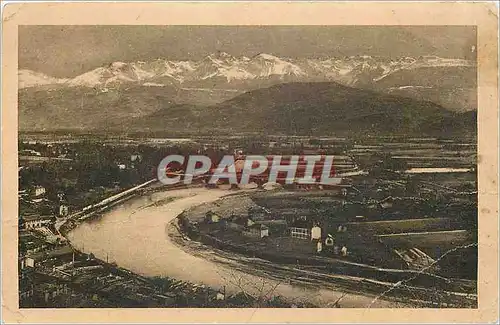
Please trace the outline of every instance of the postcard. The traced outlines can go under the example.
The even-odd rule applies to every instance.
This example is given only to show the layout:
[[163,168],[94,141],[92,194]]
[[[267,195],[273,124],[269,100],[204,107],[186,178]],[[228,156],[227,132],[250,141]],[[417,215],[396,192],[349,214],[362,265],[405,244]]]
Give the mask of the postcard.
[[258,2],[7,3],[2,10],[2,316],[5,323],[143,323],[281,323],[379,323],[496,322],[498,313],[498,7],[489,2]]

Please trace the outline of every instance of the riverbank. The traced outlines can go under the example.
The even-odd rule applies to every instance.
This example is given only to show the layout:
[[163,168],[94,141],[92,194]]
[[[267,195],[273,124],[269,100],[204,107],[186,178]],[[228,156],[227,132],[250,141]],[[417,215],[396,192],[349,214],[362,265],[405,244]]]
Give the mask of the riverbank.
[[[97,218],[110,209],[138,196],[159,191],[163,191],[168,190],[165,185],[162,184],[155,179],[153,179],[128,189],[126,189],[110,197],[104,198],[99,202],[85,207],[79,211],[75,212],[68,216],[60,218],[56,221],[55,226],[56,231],[63,236],[73,229],[86,220]],[[170,189],[185,187],[181,185],[173,186]]]
[[[161,307],[215,307],[219,308],[236,307],[257,307],[261,308],[272,307],[315,307],[310,303],[289,302],[284,298],[271,292],[265,295],[259,296],[253,295],[246,291],[226,292],[225,287],[215,289],[203,284],[198,284],[173,278],[166,275],[148,276],[140,274],[118,265],[107,252],[105,256],[100,256],[92,247],[75,244],[71,239],[71,231],[85,225],[95,225],[108,213],[131,200],[136,199],[141,195],[152,199],[139,209],[156,208],[171,204],[180,197],[173,195],[167,195],[161,198],[157,195],[166,192],[160,187],[147,187],[139,192],[133,191],[129,195],[111,203],[102,210],[97,210],[87,214],[81,214],[75,219],[68,218],[67,222],[61,224],[61,228],[68,238],[68,244],[72,245],[74,249],[73,262],[60,265],[38,265],[37,269],[29,275],[31,278],[46,279],[41,282],[49,282],[51,288],[57,288],[58,299],[53,298],[44,302],[42,297],[44,293],[37,289],[34,300],[23,301],[27,308],[31,305],[44,305],[48,307],[70,307],[63,297],[70,295],[78,298],[71,299],[71,304],[92,307],[146,307],[150,308]],[[181,192],[180,198],[185,197]],[[92,303],[86,304],[89,299]]]
[[228,251],[252,258],[257,258],[288,267],[292,267],[295,272],[317,280],[328,281],[351,292],[364,292],[370,294],[383,294],[399,301],[417,300],[419,306],[434,307],[472,307],[477,304],[476,281],[461,279],[452,279],[430,273],[426,269],[422,270],[396,269],[383,268],[338,258],[317,255],[311,248],[308,253],[300,247],[307,246],[313,246],[307,241],[286,237],[249,238],[226,227],[219,228],[214,224],[205,224],[204,219],[205,214],[210,211],[218,215],[222,223],[240,210],[241,214],[246,214],[246,209],[255,206],[245,193],[223,198],[216,201],[195,207],[184,212],[180,217],[179,228],[191,239],[224,251]]
[[[178,244],[168,235],[166,227],[184,211],[192,207],[230,195],[235,192],[217,189],[194,188],[155,193],[130,200],[103,215],[99,220],[82,224],[69,233],[70,241],[78,248],[85,247],[86,252],[92,251],[99,259],[106,258],[120,266],[145,277],[166,276],[183,281],[205,285],[216,290],[226,289],[227,294],[232,295],[244,292],[252,296],[258,296],[261,287],[272,288],[275,296],[280,296],[297,305],[305,304],[332,307],[342,295],[341,307],[365,307],[371,304],[373,296],[348,292],[342,288],[328,282],[307,284],[290,276],[288,271],[276,272],[273,264],[262,260],[249,259],[240,255],[215,249],[208,246],[193,242]],[[393,307],[398,304],[379,298],[371,307]],[[163,200],[169,197],[177,197],[175,200],[160,206],[151,203]]]

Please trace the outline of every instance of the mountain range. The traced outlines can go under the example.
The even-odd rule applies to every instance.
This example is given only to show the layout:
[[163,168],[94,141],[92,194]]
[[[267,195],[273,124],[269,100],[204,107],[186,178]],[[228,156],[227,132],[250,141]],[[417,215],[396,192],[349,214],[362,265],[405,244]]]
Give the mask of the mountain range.
[[[169,125],[173,128],[183,125],[200,128],[211,127],[225,128],[246,130],[275,127],[277,132],[300,134],[314,130],[322,132],[345,129],[342,123],[352,123],[356,128],[380,132],[388,126],[386,121],[392,121],[391,127],[410,132],[425,132],[425,122],[420,126],[421,116],[454,125],[449,119],[458,118],[467,122],[472,114],[456,114],[477,110],[476,85],[476,67],[474,62],[461,59],[449,59],[432,56],[405,57],[395,60],[365,56],[353,56],[336,58],[289,59],[262,53],[253,57],[235,57],[223,51],[206,56],[198,61],[178,61],[159,59],[149,62],[114,62],[71,78],[57,78],[28,70],[19,70],[19,129],[24,130],[80,129],[107,128],[123,129],[123,125],[130,128],[157,129]],[[360,113],[353,116],[342,115],[346,109]],[[427,125],[440,126],[427,120]],[[274,125],[266,124],[274,119]]]
[[[297,59],[281,58],[268,54],[262,53],[251,58],[245,57],[235,57],[223,51],[207,56],[198,61],[176,61],[165,59],[158,59],[151,62],[114,62],[71,78],[56,78],[29,70],[19,70],[19,88],[27,88],[43,86],[47,88],[62,87],[82,87],[95,88],[102,91],[138,85],[146,87],[171,87],[181,90],[193,92],[219,92],[221,101],[247,91],[287,82],[334,81],[344,85],[376,90],[424,100],[432,100],[452,110],[468,110],[475,109],[476,69],[474,62],[461,59],[447,59],[434,56],[404,57],[395,60],[365,56],[354,56],[339,58],[323,58]],[[448,80],[443,83],[443,77]],[[461,75],[454,78],[457,73]]]

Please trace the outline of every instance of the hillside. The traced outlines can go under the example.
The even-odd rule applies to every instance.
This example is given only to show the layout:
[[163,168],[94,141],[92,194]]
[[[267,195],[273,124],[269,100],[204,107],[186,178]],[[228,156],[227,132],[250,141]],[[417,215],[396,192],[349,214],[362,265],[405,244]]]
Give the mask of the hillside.
[[373,83],[373,89],[391,94],[408,97],[420,100],[428,100],[455,111],[462,111],[477,110],[477,71],[475,67],[471,66],[438,66],[430,67],[426,66],[412,69],[406,69],[397,71],[382,78]]
[[[80,87],[45,90],[24,89],[19,92],[19,127],[21,131],[45,131],[66,129],[83,130],[105,130],[118,132],[139,131],[165,131],[195,133],[229,133],[256,132],[266,134],[314,135],[325,134],[350,134],[383,135],[387,134],[456,135],[475,133],[475,114],[462,114],[454,113],[434,103],[349,87],[333,82],[316,82],[300,83],[296,82],[276,85],[247,92],[220,103],[207,106],[192,104],[194,95],[174,87],[151,87],[139,86],[106,90]],[[190,101],[179,104],[181,97],[190,97]]]
[[267,134],[309,135],[328,134],[358,134],[373,135],[400,134],[439,135],[469,133],[474,132],[475,124],[473,114],[463,115],[451,112],[434,103],[389,95],[348,87],[332,82],[322,82],[318,83],[288,83],[251,91],[219,104],[202,109],[191,106],[168,108],[155,112],[154,118],[146,117],[132,122],[131,129],[143,128],[147,125],[149,129],[154,130],[166,126],[171,127],[189,125],[198,132],[224,133],[256,132]]
[[84,129],[103,128],[120,125],[124,121],[130,122],[134,119],[149,115],[159,110],[188,102],[195,104],[201,103],[205,104],[212,104],[234,96],[233,92],[218,90],[182,89],[171,87],[160,87],[144,86],[131,86],[112,89],[105,89],[82,87],[60,87],[50,89],[46,86],[42,87],[21,89],[18,94],[19,110],[19,130],[24,131],[36,131],[66,129]]

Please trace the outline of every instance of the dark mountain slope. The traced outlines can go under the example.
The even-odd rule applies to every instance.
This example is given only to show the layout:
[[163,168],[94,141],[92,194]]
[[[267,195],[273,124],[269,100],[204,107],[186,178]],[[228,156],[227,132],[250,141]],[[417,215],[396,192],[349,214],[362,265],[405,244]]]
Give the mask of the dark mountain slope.
[[23,131],[55,130],[60,129],[100,129],[118,125],[124,121],[128,124],[132,123],[134,119],[139,119],[160,110],[187,102],[195,104],[199,102],[208,103],[220,102],[224,99],[233,97],[234,93],[215,90],[211,92],[196,90],[188,90],[171,87],[152,87],[135,85],[106,90],[94,88],[80,87],[65,88],[60,86],[50,89],[43,87],[21,89],[18,93],[19,111],[19,128]]
[[206,133],[233,134],[253,132],[265,134],[312,135],[332,134],[379,135],[446,135],[475,134],[476,126],[475,114],[460,114],[449,111],[434,103],[344,86],[334,82],[310,82],[281,84],[248,92],[221,103],[210,106],[198,106],[190,104],[178,105],[176,99],[181,90],[165,87],[149,87],[139,86],[105,91],[88,88],[56,89],[48,91],[21,90],[19,94],[19,120],[20,130],[99,130],[119,132],[140,131],[182,132],[188,134]]
[[[283,84],[246,93],[213,107],[208,110],[207,117],[212,116],[214,127],[257,131],[307,135],[312,134],[332,134],[358,132],[373,134],[397,134],[418,133],[423,130],[423,124],[429,121],[445,118],[453,118],[454,114],[433,103],[377,93],[370,91],[343,86],[337,83],[329,82],[322,83],[295,83]],[[440,130],[425,130],[429,132]]]
[[458,111],[477,110],[477,72],[476,67],[472,66],[468,67],[446,66],[441,67],[423,67],[412,69],[405,69],[397,71],[378,81],[372,85],[373,89],[395,95],[408,97],[419,100],[429,100],[445,107],[451,110]]
[[167,129],[191,129],[193,133],[228,133],[255,132],[265,134],[313,135],[330,134],[383,135],[393,134],[398,135],[435,135],[460,134],[462,128],[467,128],[467,134],[475,131],[475,116],[465,116],[449,111],[434,103],[378,93],[371,91],[347,87],[333,82],[321,82],[319,83],[288,83],[251,91],[219,104],[204,108],[188,105],[177,107],[167,107],[149,116],[135,121],[130,125],[131,129],[146,128],[150,130]]

